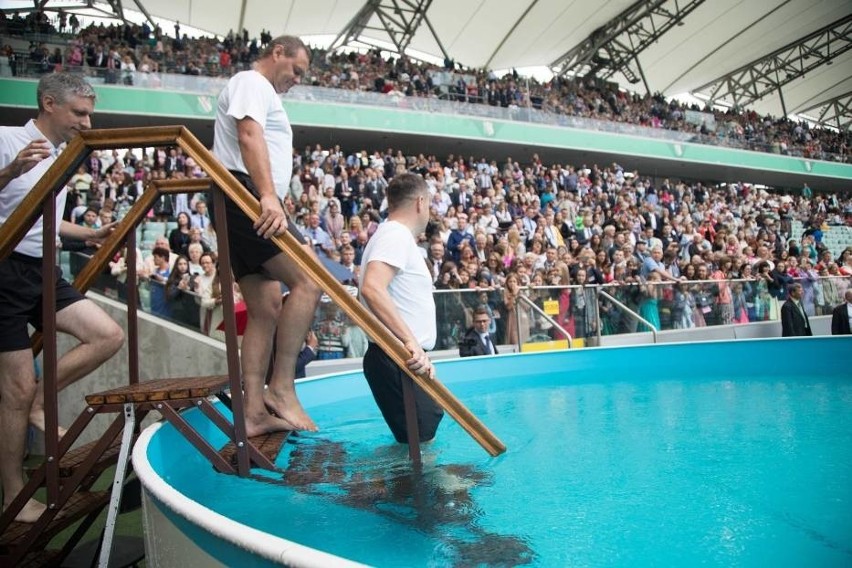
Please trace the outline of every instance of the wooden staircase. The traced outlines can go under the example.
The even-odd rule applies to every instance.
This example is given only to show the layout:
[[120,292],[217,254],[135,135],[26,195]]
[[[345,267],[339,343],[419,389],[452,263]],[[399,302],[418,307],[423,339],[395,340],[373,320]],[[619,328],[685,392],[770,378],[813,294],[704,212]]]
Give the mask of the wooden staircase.
[[[40,216],[45,234],[55,234],[55,197],[91,151],[148,146],[178,146],[210,176],[202,179],[154,180],[148,184],[133,206],[74,280],[74,286],[84,293],[122,246],[127,246],[127,340],[129,355],[128,385],[87,396],[87,406],[61,440],[47,435],[45,463],[32,471],[28,482],[6,511],[0,514],[0,568],[53,565],[67,556],[105,506],[109,507],[100,563],[105,565],[111,548],[112,528],[119,506],[129,453],[140,419],[148,412],[157,411],[221,472],[248,476],[252,466],[275,470],[275,459],[289,432],[248,439],[246,435],[224,199],[232,200],[253,222],[260,217],[260,204],[185,127],[176,126],[82,131],[68,145],[0,229],[0,259],[7,257]],[[161,195],[212,191],[215,208],[227,353],[228,375],[139,381],[139,347],[137,323],[136,227]],[[316,258],[305,251],[293,236],[286,233],[271,239],[297,268],[304,271],[407,373],[406,413],[413,418],[412,384],[418,384],[493,457],[503,452],[506,446],[439,382],[414,375],[405,364],[410,354],[399,341],[332,277]],[[58,422],[55,288],[44,288],[43,303],[45,409],[47,430],[56,432]],[[212,447],[181,415],[187,408],[197,408],[232,441],[220,450]],[[68,451],[95,414],[120,413],[99,440],[72,451]],[[33,524],[14,523],[14,517],[40,487],[46,487],[49,509]],[[49,283],[55,276],[56,241],[49,238],[43,240],[43,279]],[[115,462],[117,468],[111,493],[91,492],[90,487],[104,469]],[[43,549],[52,535],[82,519],[77,529],[60,552]],[[416,434],[408,448],[412,460],[419,465],[420,453]],[[232,417],[225,417],[210,400],[215,396],[231,410]],[[43,347],[41,334],[33,334],[32,343],[35,354]]]

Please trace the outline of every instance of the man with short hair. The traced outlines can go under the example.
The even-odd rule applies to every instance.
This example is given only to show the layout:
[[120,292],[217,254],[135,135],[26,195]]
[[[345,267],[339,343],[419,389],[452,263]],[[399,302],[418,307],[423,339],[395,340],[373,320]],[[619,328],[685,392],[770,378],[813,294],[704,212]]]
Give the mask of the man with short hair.
[[[36,382],[28,325],[41,329],[43,283],[42,264],[44,229],[40,216],[7,259],[0,260],[0,408],[0,481],[3,491],[3,510],[9,506],[25,485],[22,465],[28,421],[44,431],[43,393],[37,397],[39,386]],[[5,222],[57,158],[67,143],[79,132],[90,128],[96,96],[91,86],[82,78],[64,73],[56,73],[43,76],[37,87],[38,116],[22,127],[0,127],[0,224]],[[96,304],[84,296],[58,275],[56,281],[48,284],[56,288],[56,324],[58,331],[72,335],[81,343],[60,357],[57,366],[57,389],[61,390],[87,375],[115,354],[123,343],[124,331]],[[107,225],[98,229],[76,225],[61,219],[66,199],[66,187],[56,196],[57,234],[47,235],[51,240],[60,236],[78,240],[98,242],[108,236],[113,226]],[[47,508],[42,504],[30,499],[16,515],[15,521],[34,523]]]
[[845,301],[833,309],[832,316],[831,331],[832,335],[848,335],[852,334],[852,308],[852,289],[847,289],[844,296]]
[[[232,269],[247,305],[248,317],[241,350],[241,362],[245,392],[246,433],[250,436],[285,430],[316,430],[317,426],[304,410],[295,393],[295,365],[319,300],[320,289],[308,275],[295,264],[269,239],[288,231],[301,244],[306,245],[304,238],[288,219],[282,206],[282,200],[288,195],[292,170],[293,133],[280,96],[302,80],[310,65],[310,51],[298,37],[281,36],[272,40],[262,52],[253,69],[233,75],[218,98],[213,153],[260,202],[261,215],[255,224],[230,199],[225,203]],[[274,348],[276,356],[268,389],[263,388],[273,347],[273,337],[277,337]],[[280,282],[285,283],[290,291],[289,299],[282,307]],[[315,255],[310,247],[305,246],[307,254]]]
[[[437,336],[435,304],[432,293],[432,279],[416,241],[418,235],[423,233],[430,216],[430,199],[427,185],[420,175],[405,173],[394,177],[387,189],[389,216],[386,222],[381,224],[368,243],[363,255],[360,291],[361,299],[367,309],[399,339],[411,355],[406,364],[411,371],[426,378],[434,378],[434,369],[426,352],[434,347]],[[398,443],[408,443],[408,436],[403,401],[402,381],[408,379],[394,361],[376,344],[371,342],[364,358],[364,374],[385,420]],[[414,384],[419,438],[421,442],[433,439],[444,412],[420,387]]]
[[459,344],[459,356],[464,357],[499,354],[489,332],[489,328],[491,324],[491,317],[488,308],[484,306],[478,306],[473,313],[473,326],[469,328],[462,339]]
[[784,303],[781,308],[782,337],[807,336],[812,336],[812,332],[807,315],[802,305],[803,287],[800,283],[793,283],[788,286],[788,298]]

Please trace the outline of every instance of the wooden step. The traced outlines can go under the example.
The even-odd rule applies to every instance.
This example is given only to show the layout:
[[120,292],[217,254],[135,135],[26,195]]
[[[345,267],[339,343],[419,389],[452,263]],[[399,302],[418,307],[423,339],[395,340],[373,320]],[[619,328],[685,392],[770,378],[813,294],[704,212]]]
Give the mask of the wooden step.
[[191,377],[158,379],[120,387],[106,391],[85,396],[86,403],[93,406],[107,404],[142,403],[169,400],[196,399],[214,395],[228,386],[229,380],[228,376],[204,376],[200,377]]
[[[59,466],[59,476],[65,478],[70,477],[85,461],[99,440],[94,441],[71,450],[64,455],[60,461]],[[98,475],[110,466],[116,463],[121,447],[121,433],[119,433],[111,444],[98,459],[88,475]],[[35,471],[43,465],[39,464],[38,466],[26,468],[28,475],[32,476]]]
[[[46,544],[54,536],[66,528],[72,525],[90,513],[101,510],[109,501],[110,491],[98,491],[96,492],[78,492],[73,495],[61,510],[61,514],[53,518],[45,529],[39,536],[35,546]],[[19,540],[23,539],[33,527],[33,523],[12,522],[0,536],[0,547],[5,553],[11,547],[15,546]]]
[[[285,442],[292,432],[290,431],[283,431],[261,435],[249,438],[248,441],[263,455],[270,461],[274,463]],[[229,442],[218,452],[224,459],[236,467],[237,463],[237,458],[236,447],[233,442]]]

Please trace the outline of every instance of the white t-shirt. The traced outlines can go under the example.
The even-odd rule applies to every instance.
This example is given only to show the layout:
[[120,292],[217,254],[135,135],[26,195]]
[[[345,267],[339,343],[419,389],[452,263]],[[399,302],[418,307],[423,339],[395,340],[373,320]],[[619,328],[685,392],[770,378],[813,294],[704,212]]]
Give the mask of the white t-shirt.
[[[372,261],[381,261],[397,269],[396,274],[388,287],[388,291],[398,311],[422,348],[428,350],[433,348],[437,339],[436,311],[432,290],[432,278],[417,244],[410,230],[398,221],[388,221],[381,224],[369,241],[362,255],[362,273],[361,283],[365,281]],[[361,303],[369,309],[361,296]]]
[[218,99],[214,135],[213,153],[227,169],[249,174],[242,158],[238,141],[237,120],[249,117],[262,126],[269,155],[272,178],[276,193],[281,200],[287,196],[292,172],[292,158],[293,136],[291,127],[280,97],[266,78],[255,70],[249,70],[234,75],[220,94]]
[[[0,192],[0,225],[4,224],[22,201],[53,163],[66,144],[53,148],[51,155],[44,159],[29,171],[9,182]],[[34,139],[47,139],[37,128],[34,121],[30,120],[24,127],[0,127],[0,168],[5,167],[13,161],[21,150]],[[41,258],[43,254],[43,218],[40,214],[32,227],[14,250],[18,253],[37,258]],[[56,198],[56,225],[57,237],[65,206],[67,191],[64,185]]]

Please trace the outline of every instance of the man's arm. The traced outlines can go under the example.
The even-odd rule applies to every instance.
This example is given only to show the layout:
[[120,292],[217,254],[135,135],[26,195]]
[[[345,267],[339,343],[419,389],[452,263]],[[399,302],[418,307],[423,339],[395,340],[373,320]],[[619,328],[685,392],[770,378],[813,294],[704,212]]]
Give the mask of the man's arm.
[[372,312],[397,338],[401,340],[412,356],[407,362],[409,369],[415,373],[433,378],[433,369],[430,360],[419,344],[416,338],[399,313],[388,291],[388,287],[396,274],[397,269],[386,263],[379,261],[372,261],[361,286],[361,293],[365,301]]
[[265,239],[282,234],[287,228],[287,220],[276,194],[272,179],[268,149],[261,125],[250,117],[246,117],[237,121],[238,141],[243,161],[254,184],[260,196],[261,214],[254,227]]
[[99,245],[114,229],[118,222],[110,223],[97,230],[71,223],[64,220],[60,222],[59,232],[60,236],[69,239],[91,242]]
[[0,192],[14,179],[19,177],[33,168],[41,161],[50,155],[50,146],[47,140],[43,139],[38,139],[32,141],[19,152],[13,161],[3,167],[0,171]]

